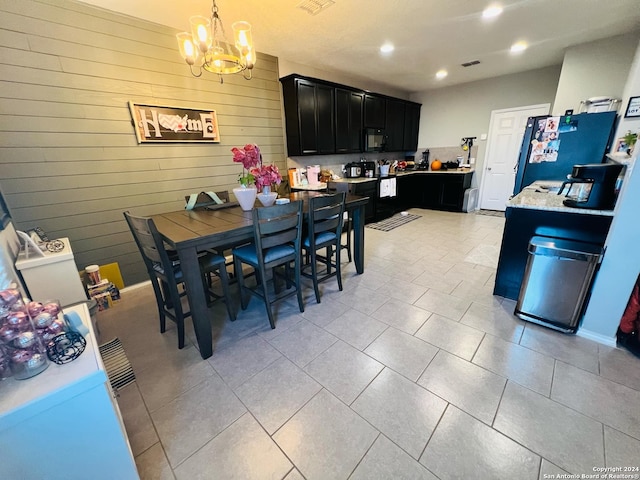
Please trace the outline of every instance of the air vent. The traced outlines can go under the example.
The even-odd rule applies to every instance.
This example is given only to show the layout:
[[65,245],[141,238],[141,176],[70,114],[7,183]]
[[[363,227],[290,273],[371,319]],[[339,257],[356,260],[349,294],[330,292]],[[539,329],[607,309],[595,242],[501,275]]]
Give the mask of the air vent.
[[479,60],[475,60],[473,61],[472,61],[461,64],[464,67],[468,67],[473,66],[481,63],[480,62]]
[[333,0],[304,0],[296,6],[305,11],[311,15],[316,15],[322,11],[335,3]]

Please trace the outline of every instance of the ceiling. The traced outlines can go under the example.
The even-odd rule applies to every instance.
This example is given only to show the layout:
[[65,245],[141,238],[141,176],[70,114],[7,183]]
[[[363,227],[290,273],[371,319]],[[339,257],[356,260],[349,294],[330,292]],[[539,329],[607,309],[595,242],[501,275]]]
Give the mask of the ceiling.
[[[252,23],[254,42],[257,50],[286,60],[320,69],[368,79],[408,92],[415,92],[544,67],[561,64],[567,47],[624,33],[640,30],[640,11],[637,0],[503,0],[498,3],[505,9],[501,15],[489,20],[482,19],[482,11],[492,0],[389,0],[378,2],[367,0],[335,0],[334,4],[313,15],[297,7],[304,0],[217,0],[220,15],[228,35],[232,35],[231,24],[239,19]],[[189,29],[189,17],[196,14],[210,16],[211,0],[83,0],[87,3],[183,31]],[[510,46],[517,41],[526,41],[530,48],[518,54],[510,54]],[[391,42],[396,48],[391,54],[381,54],[379,48],[385,42]],[[450,73],[444,80],[435,80],[435,72],[444,68]],[[460,64],[478,59],[481,64],[465,68]]]

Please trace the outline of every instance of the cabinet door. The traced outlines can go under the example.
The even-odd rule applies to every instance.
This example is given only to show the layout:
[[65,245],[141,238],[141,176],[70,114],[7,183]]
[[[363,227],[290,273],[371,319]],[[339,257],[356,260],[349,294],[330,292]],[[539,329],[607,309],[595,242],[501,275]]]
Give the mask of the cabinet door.
[[358,153],[362,151],[362,113],[365,94],[337,88],[335,91],[336,100],[335,123],[336,153]]
[[404,148],[405,112],[405,106],[406,102],[398,100],[386,99],[386,106],[385,132],[388,138],[387,137],[386,151],[402,151]]
[[317,153],[324,154],[335,153],[335,145],[334,110],[335,106],[334,101],[334,88],[323,85],[316,85],[316,108],[317,120]]
[[382,129],[385,128],[385,118],[386,114],[385,109],[386,104],[385,102],[385,98],[377,95],[365,93],[364,108],[364,128],[378,128]]
[[407,102],[405,108],[405,118],[403,146],[403,151],[416,151],[418,147],[418,138],[420,114],[421,105],[413,103]]
[[299,79],[297,83],[298,117],[299,125],[300,153],[305,154],[317,153],[317,139],[316,120],[317,116],[316,111],[316,85]]
[[464,193],[463,184],[463,176],[451,175],[448,177],[443,177],[440,189],[440,203],[439,207],[444,210],[460,211],[462,207]]

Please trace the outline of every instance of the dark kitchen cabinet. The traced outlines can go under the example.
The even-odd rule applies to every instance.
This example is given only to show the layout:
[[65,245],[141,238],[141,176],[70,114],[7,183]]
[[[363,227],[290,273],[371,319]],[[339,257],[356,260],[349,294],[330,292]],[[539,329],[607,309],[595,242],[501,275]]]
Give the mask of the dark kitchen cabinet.
[[452,211],[462,211],[465,191],[471,186],[473,172],[447,173],[424,173],[417,172],[400,176],[398,188],[400,203],[404,209],[413,206],[423,208]]
[[420,113],[421,105],[413,102],[406,102],[404,114],[404,127],[403,150],[406,151],[417,151],[418,145],[418,137],[420,118]]
[[358,153],[363,151],[363,125],[362,120],[364,100],[364,93],[351,91],[346,89],[336,88],[335,91],[335,147],[336,153]]
[[351,193],[357,195],[369,197],[369,201],[365,206],[365,224],[376,220],[377,197],[377,191],[378,185],[377,181],[368,181],[364,182],[351,184]]
[[390,152],[403,151],[404,149],[405,119],[406,102],[401,100],[391,99],[386,99],[385,133],[387,137],[387,139],[385,150]]
[[335,153],[335,117],[334,88],[330,86],[298,78],[288,77],[282,81],[287,135],[287,146],[289,155],[311,155]]
[[366,93],[364,101],[364,128],[374,128],[383,129],[385,128],[386,106],[386,98],[376,94]]

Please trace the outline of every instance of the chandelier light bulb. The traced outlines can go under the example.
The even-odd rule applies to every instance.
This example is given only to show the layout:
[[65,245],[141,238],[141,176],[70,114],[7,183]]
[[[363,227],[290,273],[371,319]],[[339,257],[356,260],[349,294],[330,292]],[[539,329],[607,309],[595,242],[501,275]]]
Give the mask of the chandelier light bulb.
[[501,6],[497,5],[491,5],[484,10],[482,14],[483,18],[487,19],[494,18],[498,16],[502,13],[503,9]]
[[512,45],[510,49],[511,53],[518,53],[522,52],[527,49],[527,45],[526,42],[517,42]]
[[439,70],[436,74],[436,78],[439,80],[444,79],[448,74],[448,72],[447,71],[443,69],[444,70]]

